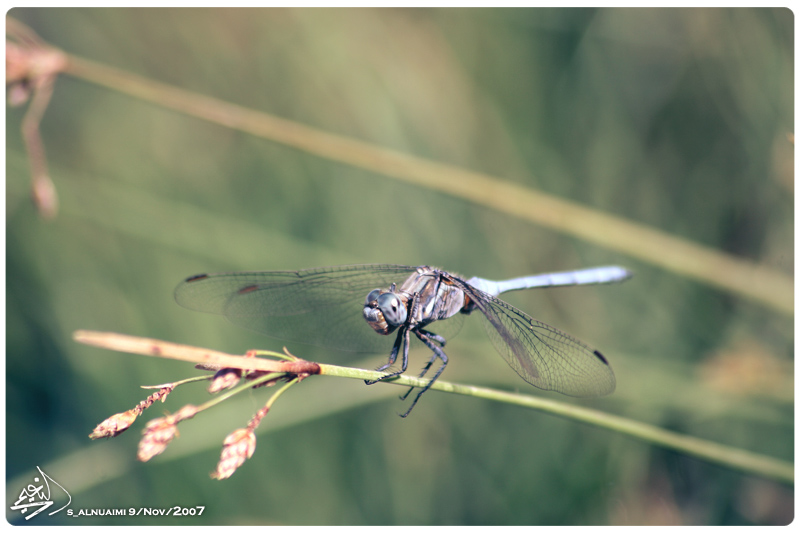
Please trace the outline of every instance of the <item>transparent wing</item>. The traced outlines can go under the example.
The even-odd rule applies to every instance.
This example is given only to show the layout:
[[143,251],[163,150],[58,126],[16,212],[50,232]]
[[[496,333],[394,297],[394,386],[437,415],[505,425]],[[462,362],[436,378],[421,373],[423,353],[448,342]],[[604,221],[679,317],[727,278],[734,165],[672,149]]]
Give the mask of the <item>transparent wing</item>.
[[537,321],[509,304],[460,280],[459,285],[474,302],[486,321],[485,325],[494,345],[510,366],[527,382],[541,389],[555,391],[571,396],[584,397],[610,394],[615,388],[615,376],[605,357],[597,351],[565,333],[544,323]]
[[221,314],[235,324],[281,340],[292,341],[355,352],[390,352],[395,335],[380,336],[365,321],[362,314],[365,297],[372,289],[387,288],[394,282],[399,287],[416,268],[411,266],[377,264],[328,267],[296,271],[251,272],[208,274],[190,277],[175,289],[175,299],[181,306],[198,311]]

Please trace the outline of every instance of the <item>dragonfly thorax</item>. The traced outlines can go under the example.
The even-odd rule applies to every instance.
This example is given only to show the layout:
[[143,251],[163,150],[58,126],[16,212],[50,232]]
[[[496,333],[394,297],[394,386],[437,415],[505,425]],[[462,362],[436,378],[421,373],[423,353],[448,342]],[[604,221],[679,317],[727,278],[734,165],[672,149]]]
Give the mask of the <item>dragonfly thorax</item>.
[[406,322],[408,316],[407,305],[407,299],[392,290],[386,290],[374,289],[367,295],[363,310],[363,315],[368,324],[377,332],[383,335],[387,335],[393,332],[398,327]]

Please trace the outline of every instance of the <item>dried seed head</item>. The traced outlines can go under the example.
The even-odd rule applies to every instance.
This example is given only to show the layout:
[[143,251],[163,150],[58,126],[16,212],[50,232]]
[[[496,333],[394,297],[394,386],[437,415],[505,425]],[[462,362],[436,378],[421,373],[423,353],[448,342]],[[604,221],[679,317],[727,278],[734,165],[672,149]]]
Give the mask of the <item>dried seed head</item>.
[[220,460],[215,471],[211,475],[212,478],[219,479],[225,479],[229,477],[248,459],[253,455],[256,445],[256,438],[253,432],[249,429],[238,429],[225,438]]
[[247,429],[254,431],[258,426],[266,415],[271,410],[269,405],[263,407],[252,417],[247,426]]
[[153,394],[145,400],[146,407],[159,400],[163,403],[165,402],[168,395],[174,390],[175,386],[174,384],[166,384],[158,391]]
[[232,388],[240,381],[242,374],[242,369],[224,368],[216,372],[212,380],[207,389],[209,393],[215,393]]
[[188,419],[192,418],[196,415],[198,411],[198,407],[194,405],[188,404],[184,406],[171,416],[174,420],[175,423]]
[[144,462],[163,452],[166,447],[177,434],[176,422],[173,416],[168,416],[150,420],[143,431],[143,436],[140,441],[137,456],[139,460]]
[[130,427],[141,412],[137,409],[132,409],[125,412],[116,414],[108,418],[99,424],[89,436],[92,439],[115,437]]

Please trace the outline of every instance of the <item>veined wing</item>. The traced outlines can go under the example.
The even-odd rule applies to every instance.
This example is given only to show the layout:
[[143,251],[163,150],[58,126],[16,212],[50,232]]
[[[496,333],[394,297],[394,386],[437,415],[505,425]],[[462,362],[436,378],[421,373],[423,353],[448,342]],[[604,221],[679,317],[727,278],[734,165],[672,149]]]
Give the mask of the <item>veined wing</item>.
[[198,311],[221,314],[233,323],[277,339],[292,341],[355,352],[389,352],[394,341],[394,335],[385,336],[377,334],[364,320],[362,311],[366,295],[374,288],[387,288],[394,282],[399,287],[416,268],[412,266],[374,264],[317,268],[297,271],[242,272],[197,275],[185,280],[175,289],[175,299],[181,306]]
[[601,353],[558,329],[536,320],[502,300],[479,290],[466,283],[458,283],[467,295],[476,302],[476,306],[486,320],[486,328],[496,348],[512,368],[527,382],[541,389],[555,391],[571,396],[584,397],[610,394],[615,388],[615,376],[608,362]]

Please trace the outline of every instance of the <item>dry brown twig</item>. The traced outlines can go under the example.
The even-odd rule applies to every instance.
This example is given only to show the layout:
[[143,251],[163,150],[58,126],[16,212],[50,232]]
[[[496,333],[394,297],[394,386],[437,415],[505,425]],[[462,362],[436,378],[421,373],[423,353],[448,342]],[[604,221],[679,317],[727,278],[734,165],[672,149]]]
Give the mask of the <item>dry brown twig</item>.
[[28,155],[31,173],[32,187],[32,198],[41,216],[46,219],[54,219],[58,210],[58,197],[53,183],[49,175],[44,147],[39,128],[43,116],[52,96],[54,83],[59,73],[65,70],[68,65],[68,56],[62,52],[45,44],[31,29],[12,18],[7,17],[6,63],[6,77],[9,105],[18,106],[30,100],[30,105],[23,119],[21,129]]
[[319,374],[319,364],[296,358],[285,361],[277,361],[252,357],[255,352],[250,352],[243,357],[213,350],[169,342],[157,339],[138,337],[109,332],[78,330],[72,335],[75,341],[85,344],[116,351],[174,359],[203,365],[205,369],[216,370],[223,368],[236,368],[244,370],[305,375]]

